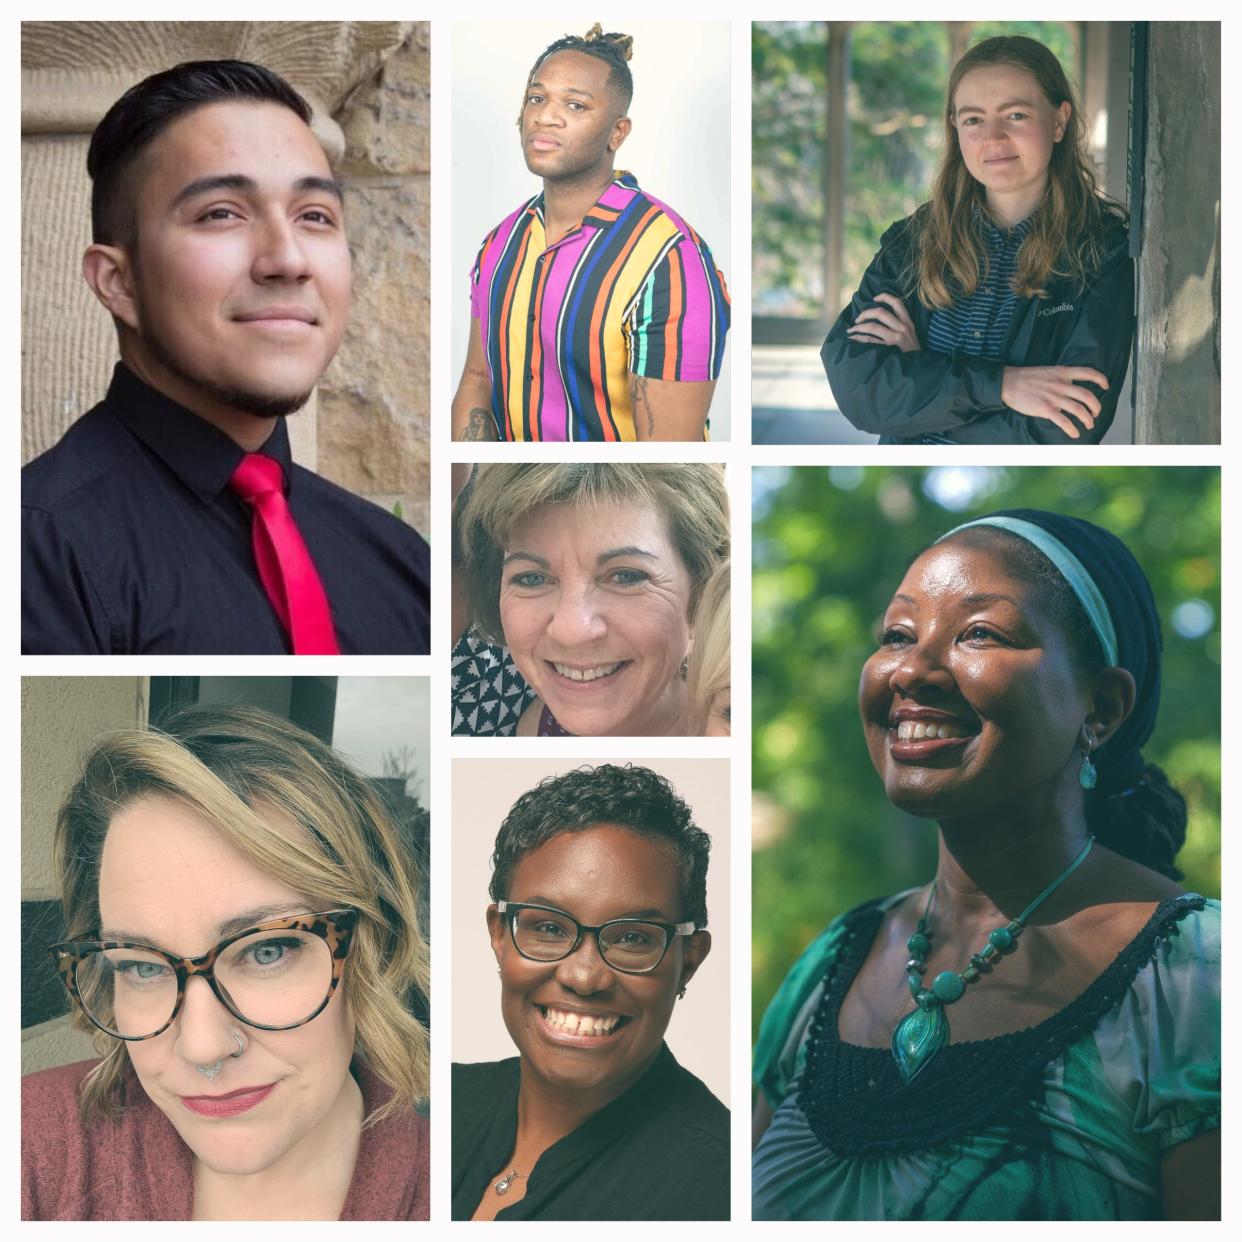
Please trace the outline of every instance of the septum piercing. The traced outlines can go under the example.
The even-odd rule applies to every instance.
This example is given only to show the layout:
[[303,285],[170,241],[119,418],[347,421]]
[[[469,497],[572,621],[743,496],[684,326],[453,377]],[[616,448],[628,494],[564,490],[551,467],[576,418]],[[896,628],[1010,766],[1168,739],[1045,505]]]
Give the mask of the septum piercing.
[[[222,1070],[222,1059],[209,1066],[197,1064],[195,1068],[210,1081],[214,1081]],[[232,1034],[238,1045],[237,1051],[229,1054],[231,1058],[240,1057],[245,1050],[246,1046],[245,1040],[241,1033],[235,1030]]]

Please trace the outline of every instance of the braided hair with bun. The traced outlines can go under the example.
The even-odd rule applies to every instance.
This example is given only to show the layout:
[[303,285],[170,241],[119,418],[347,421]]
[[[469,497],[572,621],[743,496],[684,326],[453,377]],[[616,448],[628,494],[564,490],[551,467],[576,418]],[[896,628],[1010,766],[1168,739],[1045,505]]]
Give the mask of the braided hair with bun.
[[620,105],[620,115],[626,115],[633,95],[633,84],[628,62],[632,56],[633,36],[617,32],[605,32],[597,21],[584,36],[566,35],[550,44],[536,59],[528,76],[526,87],[527,94],[539,68],[550,56],[563,51],[579,52],[603,61],[610,69],[608,84]]

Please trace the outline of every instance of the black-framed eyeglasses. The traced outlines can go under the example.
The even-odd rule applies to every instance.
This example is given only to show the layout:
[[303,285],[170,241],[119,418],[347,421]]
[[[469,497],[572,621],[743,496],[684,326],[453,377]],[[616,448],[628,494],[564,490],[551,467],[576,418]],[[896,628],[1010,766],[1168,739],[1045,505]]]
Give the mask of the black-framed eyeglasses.
[[185,958],[139,942],[89,939],[64,942],[49,947],[49,953],[67,991],[94,1025],[112,1037],[132,1041],[153,1038],[168,1029],[182,1008],[188,979],[203,975],[218,1000],[240,1023],[263,1030],[288,1030],[308,1023],[323,1011],[340,982],[359,912],[351,908],[267,920],[225,938],[206,954]]
[[693,935],[698,929],[694,922],[667,923],[635,918],[618,918],[599,926],[583,925],[567,912],[543,905],[498,901],[497,910],[506,917],[513,943],[519,954],[530,960],[545,962],[559,961],[575,953],[586,933],[594,934],[601,958],[612,968],[624,973],[645,975],[659,967],[674,937]]

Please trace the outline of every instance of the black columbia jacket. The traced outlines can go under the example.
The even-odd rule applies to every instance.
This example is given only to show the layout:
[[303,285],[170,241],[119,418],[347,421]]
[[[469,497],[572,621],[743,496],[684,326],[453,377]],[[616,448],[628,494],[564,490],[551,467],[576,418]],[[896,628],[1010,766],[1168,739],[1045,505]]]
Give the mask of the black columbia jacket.
[[[1066,279],[1049,281],[1047,298],[1018,300],[1001,358],[939,353],[926,347],[932,313],[904,283],[914,216],[893,225],[882,237],[880,250],[867,268],[860,287],[833,326],[820,353],[840,411],[857,429],[881,436],[881,443],[945,442],[967,444],[1077,444],[1098,442],[1110,427],[1128,364],[1134,328],[1134,279],[1126,226],[1119,218],[1109,224],[1101,269],[1086,290]],[[1101,401],[1101,413],[1092,430],[1073,440],[1050,421],[1013,412],[1001,403],[1002,372],[1005,366],[1075,365],[1096,368],[1109,378],[1107,392],[1085,384]],[[902,296],[923,348],[905,354],[896,347],[851,341],[845,332],[882,291]]]

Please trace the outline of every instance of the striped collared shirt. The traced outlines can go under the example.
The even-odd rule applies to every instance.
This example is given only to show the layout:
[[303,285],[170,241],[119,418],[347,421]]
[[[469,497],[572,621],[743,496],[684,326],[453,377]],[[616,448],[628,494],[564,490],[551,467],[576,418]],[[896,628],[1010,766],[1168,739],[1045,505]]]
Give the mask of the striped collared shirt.
[[980,281],[974,293],[944,310],[938,309],[933,313],[928,331],[928,347],[935,351],[998,358],[1002,356],[1017,300],[1012,285],[1018,266],[1018,252],[1030,230],[1033,216],[1004,232],[985,213],[976,208],[975,217],[980,243]]
[[492,383],[492,411],[501,440],[611,441],[636,439],[629,387],[630,374],[668,381],[707,381],[719,377],[729,319],[729,298],[708,246],[675,211],[640,190],[632,174],[620,172],[578,227],[550,247],[546,242],[542,194],[524,204],[486,237],[472,273],[472,314],[478,321]]

